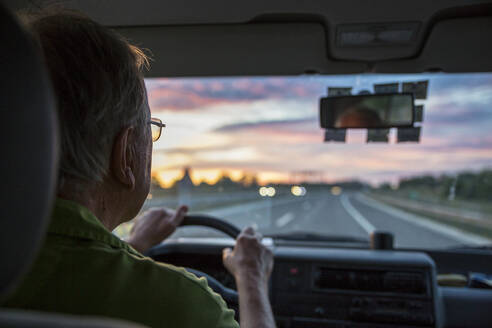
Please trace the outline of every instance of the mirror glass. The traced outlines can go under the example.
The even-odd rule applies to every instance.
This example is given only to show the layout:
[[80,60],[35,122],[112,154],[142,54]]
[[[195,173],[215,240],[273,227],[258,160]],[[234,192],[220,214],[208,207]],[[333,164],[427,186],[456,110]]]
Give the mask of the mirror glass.
[[322,128],[380,128],[403,127],[411,127],[414,121],[413,94],[382,94],[380,95],[339,96],[322,98],[320,102],[320,123]]

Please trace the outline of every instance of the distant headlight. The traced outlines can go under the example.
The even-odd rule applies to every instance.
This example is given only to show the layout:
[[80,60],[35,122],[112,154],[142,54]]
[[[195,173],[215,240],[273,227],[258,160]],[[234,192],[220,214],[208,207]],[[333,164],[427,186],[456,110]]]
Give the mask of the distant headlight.
[[307,192],[305,187],[299,186],[292,186],[291,191],[291,193],[295,196],[304,196],[306,193]]
[[276,193],[276,191],[274,187],[261,187],[259,190],[259,194],[263,197],[274,197]]
[[335,186],[331,188],[331,193],[336,196],[340,195],[342,192],[342,188],[338,186]]

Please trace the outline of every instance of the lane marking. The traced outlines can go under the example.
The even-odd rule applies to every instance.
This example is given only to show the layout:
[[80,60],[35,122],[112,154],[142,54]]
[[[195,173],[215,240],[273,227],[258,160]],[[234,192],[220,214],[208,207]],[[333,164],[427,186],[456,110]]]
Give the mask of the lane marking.
[[262,199],[254,202],[250,202],[246,204],[233,205],[206,210],[205,213],[216,216],[223,217],[231,216],[231,215],[260,210],[270,207],[274,207],[286,204],[290,204],[302,201],[302,199],[295,199],[293,200],[289,198],[285,199],[284,198],[273,201],[266,199]]
[[[263,199],[256,202],[252,202],[245,204],[233,205],[220,208],[212,209],[205,211],[207,214],[219,217],[235,225],[239,228],[243,228],[250,225],[255,222],[258,224],[259,230],[264,229],[269,229],[274,227],[276,222],[276,217],[262,217],[266,214],[260,211],[269,211],[270,206],[273,208],[277,206],[289,205],[296,204],[296,206],[300,206],[300,202],[306,201],[300,197],[293,199],[290,197],[277,199],[273,203],[271,200]],[[312,198],[322,204],[319,200],[323,199],[323,196]]]
[[341,203],[344,208],[349,215],[370,235],[372,232],[376,230],[374,226],[351,204],[349,199],[347,195],[343,194],[341,197]]
[[283,227],[296,218],[292,212],[288,212],[286,213],[276,220],[276,225],[279,227]]
[[395,218],[409,223],[426,229],[438,234],[444,235],[449,238],[461,243],[477,245],[491,244],[491,240],[484,237],[478,236],[471,233],[464,232],[458,229],[441,223],[435,222],[421,216],[409,213],[378,201],[359,193],[356,197],[357,200],[366,205],[374,208],[383,212],[385,212]]

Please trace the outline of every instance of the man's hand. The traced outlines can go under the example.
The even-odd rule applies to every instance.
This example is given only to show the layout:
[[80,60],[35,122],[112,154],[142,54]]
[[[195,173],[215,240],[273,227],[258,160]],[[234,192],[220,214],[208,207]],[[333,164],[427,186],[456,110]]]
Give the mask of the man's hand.
[[223,261],[224,265],[233,276],[237,279],[249,277],[249,279],[253,278],[262,283],[267,283],[273,268],[273,255],[271,251],[263,245],[261,243],[262,236],[251,227],[249,227],[244,229],[238,237],[234,249],[226,248],[223,252]]
[[237,239],[234,251],[229,248],[223,250],[223,261],[224,265],[235,278],[238,289],[240,310],[241,328],[270,328],[275,327],[275,324],[268,296],[268,280],[273,268],[273,253],[261,243],[261,235],[250,227],[243,230]]
[[131,246],[141,253],[145,253],[150,248],[160,243],[172,234],[181,223],[188,210],[187,206],[182,206],[176,211],[163,208],[152,208],[148,210],[136,219],[136,221],[131,230],[130,235],[127,241]]

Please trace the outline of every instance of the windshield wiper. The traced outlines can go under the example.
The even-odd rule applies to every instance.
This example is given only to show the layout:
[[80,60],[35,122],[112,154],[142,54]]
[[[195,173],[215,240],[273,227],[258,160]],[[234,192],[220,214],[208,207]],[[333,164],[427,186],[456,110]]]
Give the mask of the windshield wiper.
[[266,236],[271,238],[275,240],[300,241],[310,241],[327,242],[358,243],[369,244],[369,240],[367,239],[349,236],[344,236],[326,235],[309,232],[299,231],[290,232],[274,234],[270,234]]

